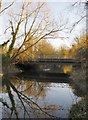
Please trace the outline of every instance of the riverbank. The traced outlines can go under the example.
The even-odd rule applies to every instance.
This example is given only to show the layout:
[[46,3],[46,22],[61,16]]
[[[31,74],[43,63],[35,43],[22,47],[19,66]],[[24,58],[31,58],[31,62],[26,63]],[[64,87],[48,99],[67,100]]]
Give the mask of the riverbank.
[[2,66],[2,74],[15,73],[20,72],[20,70],[14,65],[16,64],[11,64],[3,63]]
[[86,71],[86,65],[84,65],[79,69],[73,69],[75,70],[71,73],[71,77],[73,84],[74,82],[74,86],[73,89],[75,89],[74,92],[77,96],[81,97],[81,100],[77,103],[73,105],[72,106],[70,111],[69,118],[72,118],[72,120],[79,119],[87,118],[86,117],[87,113],[86,108],[87,99],[86,98],[86,90],[87,86],[86,81],[86,73],[87,69]]

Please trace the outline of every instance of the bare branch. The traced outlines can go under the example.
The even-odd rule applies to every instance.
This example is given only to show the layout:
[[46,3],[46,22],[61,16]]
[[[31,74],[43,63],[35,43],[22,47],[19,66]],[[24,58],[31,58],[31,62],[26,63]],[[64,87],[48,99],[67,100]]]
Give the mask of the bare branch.
[[24,50],[14,56],[12,59],[23,53],[28,50],[28,49],[32,47],[36,44],[41,40],[45,38],[47,36],[53,33],[60,31],[61,30],[56,29],[58,30],[53,30],[48,33],[47,33],[39,38],[36,42],[29,46]]
[[[19,55],[18,54],[18,53],[22,47],[25,43],[25,42],[29,41],[32,36],[30,33],[35,22],[36,22],[36,17],[37,19],[38,13],[39,13],[41,8],[44,4],[45,3],[42,4],[37,8],[35,12],[36,12],[35,15],[35,16],[31,25],[28,32],[27,33],[26,35],[26,27],[27,23],[28,19],[27,21],[27,15],[26,17],[25,30],[25,37],[22,44],[21,45],[18,50],[15,56]],[[28,40],[27,38],[28,36]],[[30,36],[29,37],[29,35],[30,35]]]
[[85,15],[81,17],[78,21],[74,23],[71,30],[70,29],[70,34],[76,26],[78,24],[87,16]]
[[14,3],[13,1],[11,4],[6,7],[2,10],[0,11],[0,15],[1,14],[6,10],[11,7]]

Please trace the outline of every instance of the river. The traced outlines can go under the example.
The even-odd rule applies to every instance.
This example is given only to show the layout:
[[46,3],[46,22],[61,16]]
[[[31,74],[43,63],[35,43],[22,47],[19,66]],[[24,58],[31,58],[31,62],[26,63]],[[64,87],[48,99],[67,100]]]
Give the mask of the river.
[[72,71],[72,66],[68,66],[64,65],[61,70],[61,72],[54,72],[53,75],[49,72],[49,68],[44,68],[44,71],[42,75],[42,72],[38,73],[34,73],[29,71],[25,73],[23,71],[22,73],[8,74],[3,75],[2,80],[2,86],[0,86],[0,94],[1,106],[0,111],[2,111],[2,117],[5,118],[18,118],[16,119],[23,118],[68,118],[71,107],[79,101],[81,100],[82,96],[78,94],[77,94],[76,90],[74,86],[75,86],[72,80],[68,74],[69,72],[69,75]]

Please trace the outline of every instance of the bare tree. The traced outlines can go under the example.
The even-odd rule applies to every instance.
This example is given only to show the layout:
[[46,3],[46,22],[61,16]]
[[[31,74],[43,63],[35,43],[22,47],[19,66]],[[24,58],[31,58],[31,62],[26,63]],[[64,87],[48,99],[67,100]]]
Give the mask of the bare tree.
[[[46,4],[47,3],[40,3],[42,2],[38,3],[27,2],[23,3],[21,8],[19,12],[20,13],[17,13],[9,16],[12,18],[10,18],[10,22],[9,22],[10,24],[6,30],[5,34],[9,29],[11,37],[10,38],[10,42],[11,42],[9,46],[8,53],[7,51],[7,56],[11,58],[10,60],[14,60],[14,58],[15,58],[19,55],[23,53],[29,49],[37,44],[40,40],[48,38],[48,37],[53,38],[55,34],[56,33],[63,30],[64,28],[65,30],[65,24],[61,24],[57,26],[57,25],[53,24],[55,25],[52,24],[52,20],[50,20],[50,16],[49,16],[47,11],[49,10],[45,10]],[[16,52],[15,53],[13,52],[15,48],[14,49],[14,45],[19,43],[19,41],[21,41],[19,45],[17,46],[18,48]]]

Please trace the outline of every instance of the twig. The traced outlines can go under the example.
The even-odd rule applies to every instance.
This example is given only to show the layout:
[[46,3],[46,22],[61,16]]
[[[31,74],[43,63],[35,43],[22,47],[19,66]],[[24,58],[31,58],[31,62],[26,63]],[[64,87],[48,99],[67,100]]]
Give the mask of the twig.
[[11,4],[6,7],[2,10],[0,11],[0,15],[2,13],[14,4],[14,2],[11,3]]

